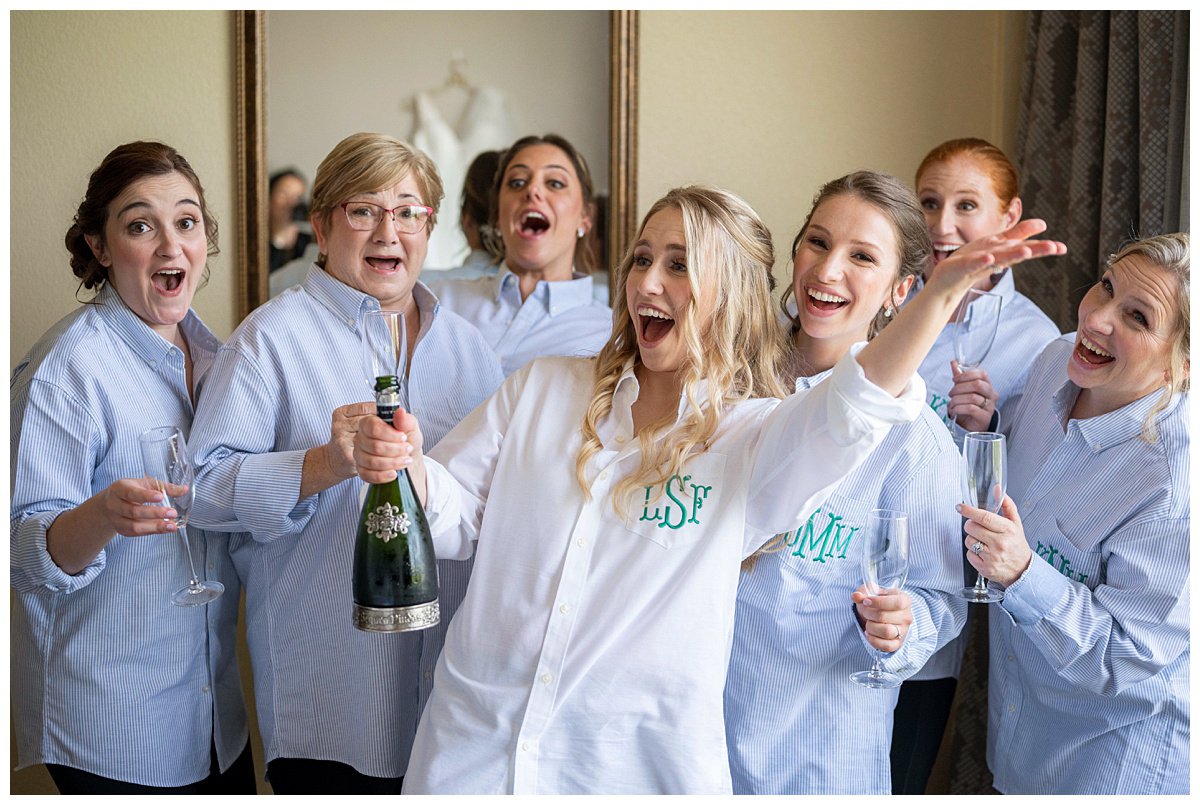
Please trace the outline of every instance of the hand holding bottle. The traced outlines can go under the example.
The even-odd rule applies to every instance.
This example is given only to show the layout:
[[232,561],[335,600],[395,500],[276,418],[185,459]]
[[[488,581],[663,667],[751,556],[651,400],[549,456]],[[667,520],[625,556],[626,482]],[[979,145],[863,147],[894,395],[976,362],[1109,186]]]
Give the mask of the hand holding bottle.
[[400,470],[407,469],[416,492],[423,505],[426,497],[426,477],[421,448],[423,439],[416,417],[402,408],[396,410],[392,426],[376,416],[366,417],[361,422],[353,444],[353,459],[360,478],[367,483],[385,483],[395,478]]

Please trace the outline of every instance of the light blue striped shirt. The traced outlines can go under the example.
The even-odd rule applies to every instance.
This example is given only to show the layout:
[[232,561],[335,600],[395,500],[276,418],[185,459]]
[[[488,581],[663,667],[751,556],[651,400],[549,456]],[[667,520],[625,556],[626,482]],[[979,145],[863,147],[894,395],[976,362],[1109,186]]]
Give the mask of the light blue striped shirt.
[[1143,420],[1160,395],[1158,391],[1113,412],[1088,419],[1066,421],[1079,389],[1066,378],[1066,364],[1074,343],[1073,333],[1050,345],[1037,361],[1011,426],[1009,492],[1019,508],[1025,534],[1034,554],[1027,572],[1007,589],[1004,601],[990,612],[988,760],[998,790],[1011,794],[1186,794],[1189,786],[1189,550],[1190,518],[1188,394],[1178,394],[1159,420],[1160,440],[1152,446],[1139,439]]
[[[1027,297],[1016,290],[1011,270],[1005,272],[992,291],[1003,298],[1001,316],[993,346],[981,364],[999,396],[997,407],[1000,412],[1000,423],[1006,425],[1005,419],[1019,401],[1033,357],[1060,335],[1057,326]],[[948,427],[952,427],[947,411],[950,390],[954,383],[949,362],[955,358],[954,343],[955,325],[952,321],[943,329],[918,371],[927,384],[928,403]],[[957,678],[966,646],[966,630],[962,636],[948,645],[936,655],[914,676],[914,680]],[[958,428],[956,439],[961,438],[962,429]]]
[[[376,778],[403,776],[421,708],[429,692],[446,625],[465,592],[470,566],[464,562],[438,563],[443,627],[412,634],[371,634],[352,627],[351,573],[362,483],[353,478],[305,499],[298,499],[305,451],[329,441],[332,410],[343,405],[374,400],[373,380],[360,335],[364,313],[380,308],[377,300],[345,285],[314,265],[302,285],[291,288],[250,314],[219,352],[197,414],[192,440],[201,481],[192,518],[216,530],[246,532],[231,537],[231,554],[246,587],[248,639],[254,673],[257,708],[267,761],[280,757],[336,760]],[[413,289],[422,324],[402,404],[420,418],[426,450],[497,387],[503,378],[497,359],[477,331],[445,308],[420,283]]]
[[[60,514],[75,508],[119,479],[143,477],[138,435],[150,427],[173,423],[187,432],[193,416],[182,351],[154,332],[106,284],[96,298],[54,325],[16,366],[11,379],[11,582],[15,590],[10,640],[13,701],[20,768],[39,763],[61,764],[113,779],[158,787],[194,784],[210,774],[210,748],[215,744],[221,770],[227,769],[247,744],[248,732],[235,652],[235,630],[240,588],[226,548],[227,537],[188,526],[193,553],[203,574],[226,585],[226,593],[206,607],[180,608],[170,602],[171,593],[187,584],[190,572],[183,544],[174,533],[133,538],[116,535],[81,573],[69,576],[55,564],[47,550],[46,531]],[[180,325],[188,343],[196,379],[203,378],[219,342],[192,311]]]
[[[850,595],[862,582],[861,553],[868,512],[874,508],[896,509],[909,513],[910,569],[904,588],[912,599],[914,624],[901,649],[885,658],[884,667],[906,678],[962,629],[968,605],[954,594],[963,586],[958,516],[960,460],[949,434],[928,407],[912,423],[895,425],[881,444],[840,484],[800,530],[787,534],[783,550],[759,556],[754,566],[740,575],[733,645],[725,691],[726,730],[734,792],[761,794],[887,794],[891,790],[889,756],[893,710],[898,690],[869,690],[851,682],[850,673],[871,667],[871,651],[850,604]],[[830,373],[797,380],[797,390],[810,388]]]
[[470,280],[431,282],[430,287],[444,305],[475,325],[500,358],[505,375],[509,375],[535,357],[548,356],[589,357],[597,354],[607,341],[612,331],[612,310],[594,297],[593,277],[577,272],[572,280],[551,282],[539,281],[530,296],[522,302],[517,275],[503,265],[497,275]]

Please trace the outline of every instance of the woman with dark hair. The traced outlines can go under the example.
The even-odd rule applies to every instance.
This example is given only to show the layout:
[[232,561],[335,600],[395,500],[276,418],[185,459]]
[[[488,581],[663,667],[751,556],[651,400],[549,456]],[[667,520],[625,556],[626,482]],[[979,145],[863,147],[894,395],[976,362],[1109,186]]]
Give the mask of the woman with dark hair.
[[217,253],[217,228],[194,170],[174,148],[157,142],[132,142],[113,149],[93,173],[66,239],[74,274],[95,297],[49,330],[15,367],[9,386],[12,423],[11,579],[15,592],[11,642],[14,710],[20,767],[44,762],[61,793],[254,793],[255,787],[234,640],[240,586],[222,534],[203,534],[190,525],[195,564],[226,586],[226,594],[204,607],[173,607],[170,594],[188,578],[189,562],[175,528],[176,510],[163,505],[162,493],[145,481],[138,435],[152,427],[171,424],[189,432],[198,392],[220,343],[191,308],[192,296],[205,277],[207,257]]
[[587,238],[593,226],[594,190],[586,161],[570,142],[561,136],[549,134],[520,138],[501,156],[496,173],[496,205],[490,224],[499,235],[505,258],[497,275],[473,280],[440,282],[431,286],[442,302],[476,326],[500,358],[506,376],[532,359],[542,355],[589,356],[597,353],[609,336],[613,311],[593,297],[594,252]]
[[303,199],[308,184],[303,175],[295,168],[287,168],[271,174],[268,184],[268,216],[270,245],[269,254],[269,270],[274,272],[293,260],[302,257],[309,243],[313,241],[312,233],[301,227],[306,224],[307,210]]
[[461,280],[495,275],[499,270],[501,246],[492,224],[495,206],[495,175],[502,155],[502,151],[484,151],[477,155],[468,168],[463,186],[459,225],[471,251],[461,266],[436,272],[430,275],[440,280],[454,279]]

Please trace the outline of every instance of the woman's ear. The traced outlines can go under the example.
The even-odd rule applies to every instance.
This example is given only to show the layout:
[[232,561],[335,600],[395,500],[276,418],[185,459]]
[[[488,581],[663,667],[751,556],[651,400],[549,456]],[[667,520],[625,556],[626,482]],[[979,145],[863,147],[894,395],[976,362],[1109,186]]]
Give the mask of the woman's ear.
[[902,305],[911,289],[916,279],[914,275],[908,275],[895,287],[892,300],[897,309]]
[[100,265],[107,268],[110,267],[111,260],[107,254],[102,238],[93,235],[85,234],[84,237],[95,258]]
[[1019,196],[1014,196],[1008,208],[1005,213],[1004,229],[1010,228],[1020,221],[1023,213],[1023,205]]
[[309,220],[321,254],[327,254],[326,245],[327,233],[326,228],[327,217],[315,211],[310,213]]

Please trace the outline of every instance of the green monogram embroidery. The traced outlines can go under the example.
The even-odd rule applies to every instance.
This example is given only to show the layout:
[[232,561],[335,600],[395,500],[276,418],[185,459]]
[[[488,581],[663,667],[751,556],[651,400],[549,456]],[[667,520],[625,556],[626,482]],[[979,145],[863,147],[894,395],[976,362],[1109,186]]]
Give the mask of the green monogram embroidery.
[[949,398],[931,392],[929,404],[933,411],[939,415],[945,424],[949,424],[948,406]]
[[[639,521],[657,522],[657,527],[677,530],[689,523],[699,524],[698,513],[713,487],[690,483],[692,476],[688,475],[681,477],[676,475],[668,479],[664,492],[671,502],[660,508],[656,506],[651,513],[649,508],[653,487],[645,487],[645,499],[643,511]],[[679,497],[674,489],[676,485],[683,497]],[[690,498],[686,493],[686,487],[690,487]],[[674,514],[678,519],[673,519]]]
[[805,553],[806,548],[810,551],[812,561],[825,563],[828,558],[845,559],[853,537],[862,526],[852,526],[844,522],[843,516],[824,511],[825,526],[818,534],[817,527],[818,516],[823,513],[823,508],[817,508],[800,529],[787,533],[784,542],[789,547],[796,547],[791,555],[803,558],[808,558]]
[[1088,574],[1079,573],[1071,567],[1070,560],[1058,549],[1051,545],[1046,545],[1038,541],[1036,549],[1036,554],[1044,559],[1061,574],[1079,582],[1084,583],[1088,577]]

